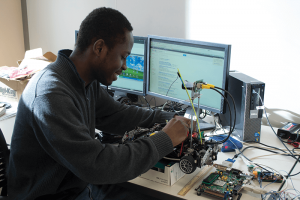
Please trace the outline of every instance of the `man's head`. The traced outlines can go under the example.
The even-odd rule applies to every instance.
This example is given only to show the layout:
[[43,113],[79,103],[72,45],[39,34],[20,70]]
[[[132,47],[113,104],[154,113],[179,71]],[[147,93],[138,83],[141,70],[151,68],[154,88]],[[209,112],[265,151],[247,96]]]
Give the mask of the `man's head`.
[[80,59],[76,59],[76,57],[71,55],[70,58],[74,63],[81,77],[87,84],[96,79],[104,85],[110,85],[113,81],[117,80],[117,76],[121,74],[122,70],[126,70],[126,57],[130,54],[133,44],[132,27],[130,23],[124,15],[118,11],[110,8],[106,8],[98,8],[92,11],[82,22],[80,27],[76,44],[75,52],[81,56]]
[[[99,39],[103,39],[108,47],[112,49],[116,43],[120,43],[124,42],[125,37],[124,36],[126,30],[131,32],[133,29],[130,23],[124,15],[118,11],[110,8],[101,7],[94,10],[83,20],[80,26],[76,43],[76,48],[82,52],[86,50],[91,43]],[[122,40],[117,39],[124,39]]]

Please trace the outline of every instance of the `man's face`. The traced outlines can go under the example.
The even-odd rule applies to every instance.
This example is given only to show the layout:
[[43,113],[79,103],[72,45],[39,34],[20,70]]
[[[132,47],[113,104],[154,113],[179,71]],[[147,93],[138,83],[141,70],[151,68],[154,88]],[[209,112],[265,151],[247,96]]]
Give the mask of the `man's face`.
[[100,62],[98,66],[94,66],[94,72],[97,80],[101,83],[105,85],[111,85],[113,81],[116,81],[118,77],[122,72],[122,70],[126,70],[127,69],[126,64],[126,59],[127,57],[130,53],[133,46],[133,36],[131,32],[127,31],[125,33],[125,42],[115,44],[115,45],[112,49],[108,49],[102,57]]

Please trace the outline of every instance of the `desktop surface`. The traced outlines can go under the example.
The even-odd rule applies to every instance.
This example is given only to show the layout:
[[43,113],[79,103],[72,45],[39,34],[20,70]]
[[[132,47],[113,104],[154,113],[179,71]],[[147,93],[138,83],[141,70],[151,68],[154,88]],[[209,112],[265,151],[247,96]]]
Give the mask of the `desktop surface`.
[[[199,167],[196,171],[191,174],[187,174],[173,185],[174,186],[169,186],[158,183],[142,178],[138,177],[126,183],[120,184],[124,187],[130,187],[133,189],[137,189],[141,192],[152,196],[159,199],[186,199],[190,200],[209,199],[218,199],[218,198],[203,194],[199,197],[196,193],[195,188],[199,186],[204,177],[200,178],[199,180],[185,196],[178,195],[178,193],[194,176],[198,174],[201,170]],[[272,156],[262,156],[265,155],[272,155],[272,153],[253,148],[244,152],[245,157],[252,158],[254,162],[260,163],[271,167],[280,172],[286,175],[295,162],[295,160],[289,157],[280,155]],[[284,147],[274,134],[269,126],[262,126],[262,135],[261,141],[266,144],[278,147],[284,149]],[[248,174],[248,166],[246,165],[241,157],[238,157],[232,167],[240,170]],[[220,152],[217,159],[216,164],[222,164],[223,161],[234,156],[236,152]],[[245,200],[256,199],[261,199],[260,195],[248,191],[242,190],[242,195],[241,199]],[[296,189],[299,189],[300,183],[300,174],[292,177],[293,184],[290,180],[288,180],[288,184],[287,189],[293,189],[293,185],[294,185]],[[282,183],[277,183],[263,182],[262,187],[267,187],[264,189],[277,191]],[[300,171],[300,166],[299,164],[294,168],[293,173],[296,173]],[[255,144],[244,144],[244,147],[251,146],[256,146],[260,147],[263,145]],[[259,186],[256,180],[252,184],[259,187]],[[288,147],[292,149],[292,145]],[[253,158],[258,157],[257,160]]]

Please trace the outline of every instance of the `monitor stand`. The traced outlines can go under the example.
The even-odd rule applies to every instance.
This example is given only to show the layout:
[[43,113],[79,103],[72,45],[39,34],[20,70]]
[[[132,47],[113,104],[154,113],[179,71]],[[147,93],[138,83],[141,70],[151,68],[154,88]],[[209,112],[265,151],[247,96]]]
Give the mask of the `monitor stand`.
[[119,102],[124,104],[131,105],[133,104],[138,105],[136,104],[138,101],[138,95],[133,94],[120,91],[115,91],[113,97],[115,101],[119,101]]
[[[215,129],[215,125],[213,124],[208,123],[201,119],[198,119],[200,127],[200,131]],[[196,122],[196,117],[194,113],[193,108],[189,106],[186,110],[184,117],[191,119],[191,113],[193,117],[194,122],[195,120]],[[196,111],[197,113],[197,110]]]
[[125,92],[116,91],[115,90],[114,95],[113,97],[115,101],[117,101],[123,97],[123,98],[126,97],[127,97],[127,93]]

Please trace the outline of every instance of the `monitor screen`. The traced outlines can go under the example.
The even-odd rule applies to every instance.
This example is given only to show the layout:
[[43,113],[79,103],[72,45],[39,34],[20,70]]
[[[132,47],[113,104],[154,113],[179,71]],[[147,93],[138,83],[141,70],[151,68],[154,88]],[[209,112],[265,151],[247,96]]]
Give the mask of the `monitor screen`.
[[134,36],[134,42],[133,47],[131,51],[131,54],[127,57],[126,61],[127,69],[119,76],[117,80],[113,82],[111,86],[109,86],[111,90],[123,91],[127,93],[130,93],[140,95],[145,95],[145,85],[144,81],[146,77],[145,72],[146,68],[145,68],[147,61],[146,63],[147,52],[146,54],[147,48],[147,37],[142,37]]
[[[182,79],[192,83],[199,80],[226,89],[226,81],[229,73],[230,53],[231,46],[229,45],[220,44],[196,41],[156,36],[148,36],[148,61],[146,94],[166,99],[187,105],[191,105],[187,93],[182,87],[182,83],[177,74],[179,68]],[[201,94],[200,103],[200,108],[217,113],[223,113],[224,99],[220,94],[215,91],[207,89],[203,89],[200,93]],[[198,106],[198,99],[194,99],[194,106]],[[188,91],[191,97],[191,90]]]

